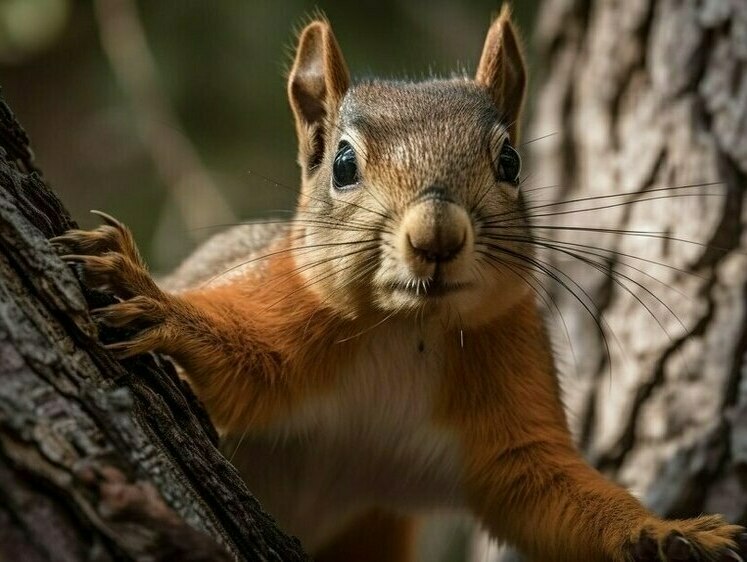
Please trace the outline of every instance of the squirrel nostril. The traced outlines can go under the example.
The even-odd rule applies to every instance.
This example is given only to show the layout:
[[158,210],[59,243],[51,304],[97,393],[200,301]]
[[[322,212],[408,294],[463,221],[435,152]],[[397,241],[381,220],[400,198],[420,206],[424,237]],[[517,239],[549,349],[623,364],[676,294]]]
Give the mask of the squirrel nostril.
[[428,262],[444,262],[449,261],[457,256],[464,246],[466,238],[466,233],[462,232],[460,236],[438,236],[436,232],[429,236],[413,236],[408,234],[407,238],[410,246],[414,253],[420,258]]

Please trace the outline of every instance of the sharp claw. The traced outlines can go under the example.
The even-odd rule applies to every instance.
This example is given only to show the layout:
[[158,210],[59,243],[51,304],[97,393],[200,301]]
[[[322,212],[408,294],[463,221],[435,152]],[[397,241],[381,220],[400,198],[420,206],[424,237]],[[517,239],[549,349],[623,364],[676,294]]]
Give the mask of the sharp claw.
[[112,311],[109,308],[110,304],[109,306],[91,309],[89,312],[94,319],[102,321],[106,324],[107,317],[110,316]]
[[743,562],[742,557],[732,550],[730,549],[722,553],[719,559],[720,562]]
[[91,213],[98,216],[111,226],[120,228],[123,225],[119,221],[110,215],[104,212],[96,210],[90,210]]
[[673,562],[688,562],[696,559],[694,551],[689,541],[681,536],[673,536],[667,541],[666,552],[667,559]]
[[125,359],[138,354],[139,353],[133,353],[130,347],[130,342],[118,342],[120,343],[104,344],[103,347],[115,355],[119,359]]
[[85,262],[88,256],[76,254],[66,254],[64,255],[58,256],[64,261],[75,263],[81,263]]
[[133,318],[128,315],[119,315],[116,310],[108,310],[104,308],[95,309],[90,311],[95,320],[107,326],[116,327],[124,327],[132,324]]
[[119,352],[127,350],[130,346],[130,342],[115,342],[117,343],[105,344],[104,343],[103,347],[110,351]]
[[104,344],[103,347],[114,354],[119,359],[126,359],[140,355],[148,354],[151,350],[144,348],[138,341],[124,341],[110,344]]

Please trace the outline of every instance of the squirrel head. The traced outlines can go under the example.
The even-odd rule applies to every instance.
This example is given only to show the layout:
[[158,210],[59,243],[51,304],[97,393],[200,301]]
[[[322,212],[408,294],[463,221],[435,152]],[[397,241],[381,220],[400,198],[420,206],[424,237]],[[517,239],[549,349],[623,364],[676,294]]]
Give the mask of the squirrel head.
[[523,55],[508,11],[505,7],[489,29],[475,76],[418,82],[368,81],[352,84],[340,49],[327,20],[315,20],[303,29],[287,85],[299,142],[299,161],[302,171],[302,190],[297,209],[294,258],[308,285],[328,304],[353,317],[372,310],[390,314],[408,313],[457,321],[463,326],[491,320],[527,294],[527,267],[518,256],[532,255],[525,242],[529,232],[519,188],[520,159],[515,149],[527,82]]

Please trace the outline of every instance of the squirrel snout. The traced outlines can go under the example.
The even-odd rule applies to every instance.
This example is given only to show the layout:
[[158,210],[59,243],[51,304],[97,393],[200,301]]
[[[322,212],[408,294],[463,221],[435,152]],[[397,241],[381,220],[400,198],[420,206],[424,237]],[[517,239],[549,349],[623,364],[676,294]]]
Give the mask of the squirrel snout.
[[411,249],[416,256],[428,262],[444,262],[449,261],[458,255],[464,245],[466,234],[464,234],[460,237],[424,236],[413,235],[408,234],[408,240]]
[[410,208],[403,219],[403,230],[407,243],[407,250],[410,255],[420,260],[430,263],[441,263],[450,261],[457,257],[466,245],[471,227],[467,214],[459,205],[443,200],[427,200]]

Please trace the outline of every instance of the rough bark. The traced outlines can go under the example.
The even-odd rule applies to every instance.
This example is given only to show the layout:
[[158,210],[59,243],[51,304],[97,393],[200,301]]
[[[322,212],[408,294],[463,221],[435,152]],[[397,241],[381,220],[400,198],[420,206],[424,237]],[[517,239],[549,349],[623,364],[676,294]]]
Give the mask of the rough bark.
[[[166,360],[151,356],[119,363],[103,348],[88,309],[111,302],[106,295],[82,290],[73,270],[64,264],[46,240],[76,225],[34,167],[26,136],[0,99],[0,559],[34,561],[150,559],[199,560],[307,560],[297,540],[285,536],[259,506],[228,461],[216,450],[217,437],[200,405]],[[118,337],[115,332],[100,332],[103,342]]]
[[[569,417],[582,450],[593,464],[638,494],[655,511],[671,518],[719,511],[735,522],[746,523],[747,385],[743,377],[746,337],[747,264],[743,231],[747,166],[747,3],[740,0],[546,0],[541,10],[536,35],[542,80],[527,141],[532,139],[528,195],[535,205],[613,194],[630,194],[626,198],[594,200],[537,209],[536,225],[658,232],[669,238],[591,231],[541,230],[547,238],[604,248],[602,272],[554,250],[545,256],[582,286],[596,304],[590,306],[602,324],[603,337],[597,322],[566,289],[552,289],[565,325],[554,315],[553,327],[560,356]],[[713,184],[673,191],[652,191],[659,187]],[[656,301],[647,291],[655,293],[675,314]],[[628,200],[637,203],[610,206]],[[625,281],[624,274],[640,284]]]
[[[744,522],[747,497],[737,476],[744,460],[747,397],[740,392],[745,343],[745,295],[747,276],[743,232],[747,155],[747,3],[727,0],[657,0],[578,2],[552,0],[546,3],[538,34],[550,74],[541,91],[535,128],[559,133],[544,143],[536,142],[537,173],[560,186],[558,197],[563,200],[614,193],[628,193],[635,204],[556,217],[559,224],[666,233],[662,238],[633,235],[600,236],[597,232],[575,234],[571,241],[602,246],[651,261],[608,254],[612,277],[580,266],[605,322],[604,330],[610,345],[608,362],[597,325],[564,293],[561,297],[565,321],[573,326],[572,339],[579,368],[568,368],[566,392],[580,442],[592,462],[640,493],[655,510],[669,516],[690,516],[704,510],[724,513],[732,520]],[[653,316],[617,282],[628,274],[643,285],[624,284],[653,311]],[[669,305],[674,315],[652,298],[647,289]],[[655,191],[659,187],[698,186],[675,191]],[[626,267],[633,264],[658,280]],[[593,206],[621,201],[595,201]]]

